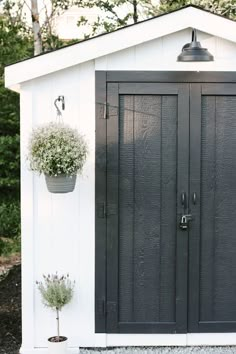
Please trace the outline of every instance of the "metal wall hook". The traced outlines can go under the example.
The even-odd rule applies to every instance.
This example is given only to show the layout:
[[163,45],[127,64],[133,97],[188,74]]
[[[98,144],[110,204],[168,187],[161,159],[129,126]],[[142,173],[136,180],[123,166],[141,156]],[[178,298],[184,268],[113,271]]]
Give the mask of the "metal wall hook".
[[60,95],[62,96],[58,96],[55,100],[54,102],[54,106],[55,106],[57,111],[57,115],[60,116],[62,115],[62,113],[57,104],[59,101],[61,104],[61,109],[64,110],[65,110],[65,100],[64,96]]

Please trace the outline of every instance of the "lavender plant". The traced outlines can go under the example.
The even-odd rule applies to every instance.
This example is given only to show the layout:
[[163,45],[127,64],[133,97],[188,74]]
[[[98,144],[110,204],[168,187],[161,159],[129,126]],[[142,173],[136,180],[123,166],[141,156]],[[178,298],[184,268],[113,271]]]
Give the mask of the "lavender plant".
[[60,122],[51,122],[35,129],[31,135],[28,148],[29,152],[27,157],[29,161],[31,170],[51,176],[57,176],[63,174],[71,176],[81,172],[88,153],[88,147],[84,137],[77,132],[78,131]]
[[69,278],[69,274],[60,276],[56,273],[57,274],[48,274],[47,276],[43,275],[43,281],[37,282],[36,283],[41,294],[43,303],[45,306],[50,308],[56,311],[57,329],[57,341],[60,342],[60,324],[59,313],[65,305],[69,303],[73,297],[74,287],[74,283]]

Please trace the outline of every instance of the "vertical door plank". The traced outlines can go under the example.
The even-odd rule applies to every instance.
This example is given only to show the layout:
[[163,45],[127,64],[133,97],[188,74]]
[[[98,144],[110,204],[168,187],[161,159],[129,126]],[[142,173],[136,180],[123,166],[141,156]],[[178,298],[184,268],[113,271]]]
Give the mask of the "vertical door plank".
[[119,149],[119,140],[118,136],[119,132],[119,113],[118,90],[118,84],[116,83],[108,84],[107,100],[108,106],[107,135],[107,284],[110,284],[107,287],[107,329],[108,333],[117,333],[118,329],[118,312],[117,308],[118,304],[118,229],[118,193],[119,171],[118,167]]
[[119,321],[124,322],[133,321],[133,304],[135,295],[133,291],[134,264],[133,255],[134,231],[134,147],[134,95],[120,95],[119,140],[119,144],[120,148],[119,153]]
[[177,96],[162,96],[162,104],[161,155],[161,218],[160,222],[161,226],[160,257],[160,322],[175,322],[176,318],[175,313],[176,309],[175,304],[176,291],[175,286],[176,243],[176,227],[177,223],[176,216],[176,196],[177,178],[176,173],[177,163],[176,159],[177,151],[177,106],[178,100]]
[[134,303],[134,309],[135,321],[140,322],[159,322],[159,316],[160,278],[160,234],[161,230],[160,219],[160,213],[161,193],[160,189],[161,169],[161,153],[160,149],[161,143],[161,96],[150,96],[135,96],[135,109],[134,128],[135,150],[134,165],[135,163],[135,178],[134,182],[135,186],[134,215],[134,263],[135,267],[134,276],[134,290],[135,294]]
[[[200,166],[201,144],[201,84],[191,84],[190,87],[190,171],[189,212],[193,218],[189,225],[189,273],[188,282],[189,292],[188,315],[188,332],[194,332],[198,331],[199,305],[199,262],[200,254],[199,256],[200,246]],[[194,192],[196,196],[196,201],[194,204],[193,198]]]
[[200,316],[199,321],[210,321],[214,320],[214,290],[215,276],[214,272],[215,258],[215,221],[214,217],[215,211],[215,201],[216,155],[216,104],[215,106],[216,97],[212,96],[202,96],[202,119],[201,142],[201,197],[200,201],[201,209],[201,227],[200,272],[200,287],[199,291],[201,300],[199,312]]
[[177,333],[187,333],[187,288],[188,244],[188,232],[180,229],[179,226],[180,219],[183,213],[189,211],[184,209],[181,203],[181,193],[185,192],[188,199],[189,191],[189,167],[188,163],[189,159],[189,85],[180,85],[178,99],[178,153],[177,158],[178,162],[177,171],[177,226],[177,244],[176,255],[177,259],[176,266],[176,313]]
[[95,273],[96,271],[95,280],[95,329],[96,333],[104,333],[106,330],[106,320],[105,313],[103,308],[106,295],[106,219],[100,217],[100,207],[106,200],[106,121],[104,118],[104,113],[106,102],[106,72],[100,72],[96,74],[96,158],[95,175],[96,173],[95,186],[96,212],[95,229],[96,236],[95,243]]

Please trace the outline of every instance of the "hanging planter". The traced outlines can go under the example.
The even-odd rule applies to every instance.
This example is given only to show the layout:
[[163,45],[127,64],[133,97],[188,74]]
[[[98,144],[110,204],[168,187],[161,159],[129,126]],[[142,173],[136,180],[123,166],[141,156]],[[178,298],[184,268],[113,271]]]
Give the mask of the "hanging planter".
[[66,193],[71,192],[74,190],[76,182],[76,175],[69,176],[67,175],[62,175],[62,174],[55,177],[56,176],[45,175],[46,184],[49,192],[54,193]]
[[81,174],[84,163],[85,163],[88,151],[87,144],[82,136],[76,130],[61,122],[54,123],[52,122],[35,129],[30,138],[28,159],[30,163],[30,169],[40,173],[44,173],[48,190],[52,193],[65,193],[72,192],[75,186],[77,174]]

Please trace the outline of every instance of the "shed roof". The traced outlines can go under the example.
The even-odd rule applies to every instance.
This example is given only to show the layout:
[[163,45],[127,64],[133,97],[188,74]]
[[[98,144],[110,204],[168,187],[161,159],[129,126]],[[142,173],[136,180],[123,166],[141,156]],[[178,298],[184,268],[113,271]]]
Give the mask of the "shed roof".
[[193,5],[189,5],[180,9],[164,14],[130,25],[124,27],[112,32],[103,34],[71,45],[68,45],[57,50],[50,52],[10,65],[5,68],[5,86],[19,92],[21,83],[88,61],[106,55],[135,46],[148,41],[162,37],[187,28],[195,28],[199,30],[236,43],[236,22]]

